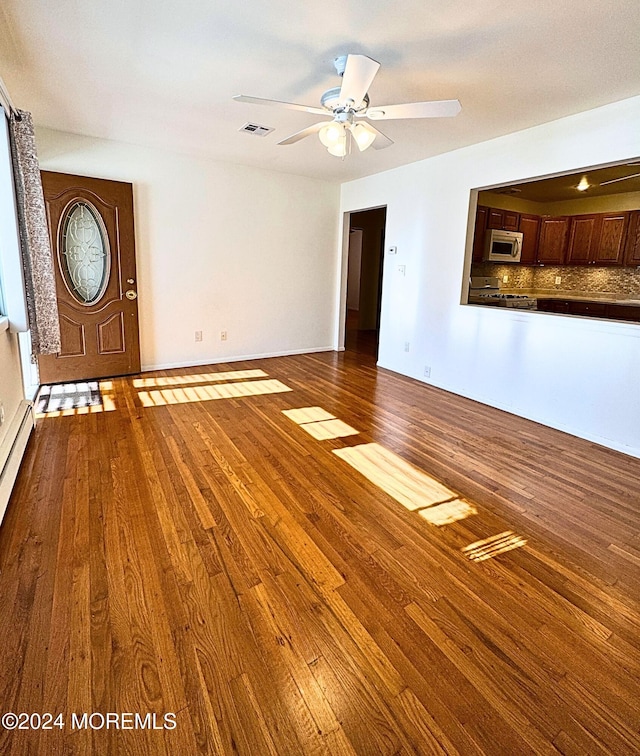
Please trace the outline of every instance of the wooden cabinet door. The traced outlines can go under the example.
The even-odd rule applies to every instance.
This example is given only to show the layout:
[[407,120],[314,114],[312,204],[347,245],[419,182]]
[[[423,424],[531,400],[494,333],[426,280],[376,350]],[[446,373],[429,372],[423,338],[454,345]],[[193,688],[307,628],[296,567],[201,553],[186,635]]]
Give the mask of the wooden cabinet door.
[[605,317],[607,305],[601,302],[571,301],[569,304],[569,313],[575,315],[594,317]]
[[557,217],[542,217],[540,231],[540,236],[537,259],[539,263],[546,264],[564,264],[568,239],[569,225],[570,218],[567,216],[561,216]]
[[606,308],[606,317],[611,319],[635,322],[640,322],[640,307],[625,305],[608,304]]
[[517,211],[505,210],[494,208],[488,208],[487,228],[490,229],[516,231],[518,231],[518,227],[520,215]]
[[523,240],[520,264],[531,265],[536,264],[538,249],[541,217],[535,215],[521,214],[519,220],[519,225],[518,229],[523,235]]
[[625,253],[624,264],[628,266],[640,266],[640,210],[631,212],[628,226]]
[[594,260],[599,238],[600,222],[601,216],[596,214],[574,216],[571,218],[568,248],[566,259],[566,263],[572,265],[585,265],[589,264]]
[[601,229],[599,241],[594,256],[594,263],[600,265],[621,265],[623,262],[625,236],[628,224],[629,217],[629,213],[625,212],[605,214],[601,215]]
[[488,207],[478,206],[476,216],[474,233],[472,257],[472,262],[482,262],[484,255],[485,238],[487,225],[488,211]]
[[569,301],[556,299],[537,299],[537,311],[565,314],[569,313]]
[[518,231],[519,220],[520,218],[520,214],[514,211],[504,210],[503,213],[503,222],[502,229],[510,231]]
[[504,215],[504,211],[499,209],[492,208],[488,208],[487,225],[487,229],[494,229],[501,230],[503,229]]

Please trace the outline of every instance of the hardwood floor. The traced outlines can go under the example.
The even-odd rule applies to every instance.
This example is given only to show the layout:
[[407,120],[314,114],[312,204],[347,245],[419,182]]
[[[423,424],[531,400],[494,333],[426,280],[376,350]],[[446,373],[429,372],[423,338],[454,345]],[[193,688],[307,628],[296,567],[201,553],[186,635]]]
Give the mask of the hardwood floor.
[[63,714],[54,729],[0,729],[1,754],[468,754],[637,754],[640,750],[640,461],[381,370],[358,354],[327,353],[161,373],[103,382],[104,412],[91,407],[40,420],[0,533],[0,706],[2,712]]

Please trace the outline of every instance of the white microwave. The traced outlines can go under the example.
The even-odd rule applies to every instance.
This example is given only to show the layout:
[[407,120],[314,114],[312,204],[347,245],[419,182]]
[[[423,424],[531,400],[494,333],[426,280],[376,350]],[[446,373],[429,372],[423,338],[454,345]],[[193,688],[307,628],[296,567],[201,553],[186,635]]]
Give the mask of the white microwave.
[[520,262],[522,249],[523,234],[519,232],[492,229],[487,231],[485,244],[484,261],[493,262]]

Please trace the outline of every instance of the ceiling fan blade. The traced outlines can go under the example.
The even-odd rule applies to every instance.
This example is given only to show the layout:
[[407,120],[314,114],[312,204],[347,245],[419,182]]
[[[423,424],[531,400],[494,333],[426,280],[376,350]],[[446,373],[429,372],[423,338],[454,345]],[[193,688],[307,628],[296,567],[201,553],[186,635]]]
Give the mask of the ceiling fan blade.
[[347,100],[352,100],[357,108],[364,98],[380,67],[380,63],[364,55],[356,55],[348,54],[340,92],[340,103],[346,103]]
[[600,183],[600,186],[603,186],[625,180],[635,178],[640,176],[640,172],[635,174],[630,175],[617,178],[610,180],[605,181]]
[[278,145],[289,145],[297,142],[312,134],[319,132],[321,128],[332,121],[322,121],[297,132],[278,143]]
[[375,120],[382,120],[416,118],[452,117],[457,115],[461,111],[461,106],[459,100],[444,100],[440,101],[422,102],[383,106],[369,107],[365,114],[368,119]]
[[374,149],[379,150],[390,146],[395,143],[384,134],[376,128],[370,124],[366,124],[368,129],[376,133],[376,138],[371,145]]
[[233,97],[235,101],[261,105],[265,105],[283,107],[289,109],[296,110],[321,115],[327,115],[327,110],[322,108],[314,107],[298,104],[256,97],[241,95],[237,95]]

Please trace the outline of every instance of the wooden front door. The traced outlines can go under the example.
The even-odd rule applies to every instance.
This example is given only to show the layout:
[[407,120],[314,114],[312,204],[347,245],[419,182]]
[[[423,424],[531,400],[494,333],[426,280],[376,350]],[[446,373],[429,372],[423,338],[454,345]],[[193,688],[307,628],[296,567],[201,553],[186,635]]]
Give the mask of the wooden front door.
[[54,261],[62,346],[59,355],[38,357],[41,383],[65,382],[140,372],[140,364],[132,185],[127,183],[42,171],[42,180]]

